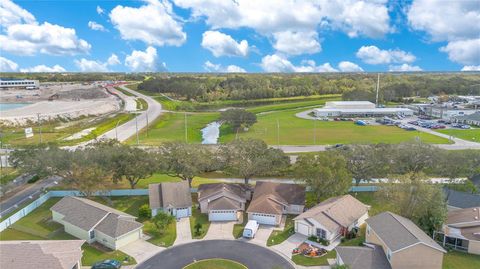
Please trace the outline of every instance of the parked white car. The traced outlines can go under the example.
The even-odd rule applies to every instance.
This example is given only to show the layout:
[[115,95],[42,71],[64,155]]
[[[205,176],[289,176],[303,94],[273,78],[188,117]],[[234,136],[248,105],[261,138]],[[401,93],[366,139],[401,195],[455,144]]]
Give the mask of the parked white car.
[[244,229],[243,233],[243,237],[248,238],[254,238],[255,235],[258,229],[259,225],[256,220],[249,220]]

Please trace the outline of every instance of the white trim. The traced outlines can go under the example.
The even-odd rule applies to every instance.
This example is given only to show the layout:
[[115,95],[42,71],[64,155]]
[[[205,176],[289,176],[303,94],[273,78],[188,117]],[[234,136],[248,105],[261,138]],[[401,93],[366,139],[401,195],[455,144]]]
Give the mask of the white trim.
[[396,253],[406,249],[417,245],[422,244],[429,247],[440,251],[444,253],[447,253],[447,251],[442,248],[443,249],[439,249],[423,242],[418,242],[416,243],[415,243],[411,245],[405,247],[392,252],[392,253]]

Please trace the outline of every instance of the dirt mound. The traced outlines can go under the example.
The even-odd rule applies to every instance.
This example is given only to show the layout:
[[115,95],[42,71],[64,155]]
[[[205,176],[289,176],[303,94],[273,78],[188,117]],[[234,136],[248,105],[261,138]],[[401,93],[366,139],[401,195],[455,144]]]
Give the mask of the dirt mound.
[[89,88],[87,89],[75,89],[64,91],[58,92],[58,98],[61,99],[95,99],[106,98],[110,96],[102,89],[96,88]]

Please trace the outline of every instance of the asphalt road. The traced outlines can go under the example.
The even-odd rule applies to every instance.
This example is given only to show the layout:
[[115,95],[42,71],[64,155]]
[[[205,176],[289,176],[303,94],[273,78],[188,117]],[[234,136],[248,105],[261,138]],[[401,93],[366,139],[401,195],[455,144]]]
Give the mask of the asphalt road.
[[151,258],[138,265],[135,269],[180,269],[195,261],[213,258],[223,258],[239,262],[252,269],[270,269],[274,268],[283,269],[294,269],[293,265],[280,255],[266,248],[249,243],[237,240],[203,240],[197,242],[176,246],[178,247],[169,248],[157,254]]

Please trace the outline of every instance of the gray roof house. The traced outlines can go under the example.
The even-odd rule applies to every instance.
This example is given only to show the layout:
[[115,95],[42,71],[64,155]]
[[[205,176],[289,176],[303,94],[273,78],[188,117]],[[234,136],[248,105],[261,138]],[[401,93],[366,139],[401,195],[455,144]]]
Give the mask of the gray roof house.
[[250,186],[245,184],[212,183],[210,184],[203,184],[199,186],[198,193],[198,200],[200,207],[200,211],[203,213],[208,214],[210,221],[237,221],[245,209],[245,205],[248,200],[250,200],[252,191]]
[[135,217],[96,202],[83,198],[69,196],[65,196],[51,208],[53,220],[63,225],[66,232],[89,243],[97,242],[107,247],[115,250],[121,247],[141,238],[143,224],[135,221]]
[[81,268],[82,251],[81,247],[85,240],[49,240],[45,241],[41,240],[29,241],[19,241],[0,241],[0,268],[9,269],[7,268],[18,269],[29,269],[33,268],[38,269],[77,269]]
[[447,202],[447,206],[449,210],[453,210],[458,209],[476,207],[480,207],[480,194],[474,194],[453,190],[446,187],[443,189]]
[[449,211],[445,222],[442,228],[442,231],[438,232],[435,238],[439,238],[444,246],[447,246],[461,251],[465,251],[472,254],[480,255],[480,207],[475,207],[471,208],[459,209]]
[[359,246],[345,247],[335,247],[337,254],[336,262],[341,265],[345,264],[349,265],[348,269],[392,269],[381,246],[371,244],[367,244],[367,245],[363,247]]
[[179,182],[167,182],[156,184],[149,184],[149,204],[152,211],[152,216],[156,215],[161,211],[168,213],[177,218],[187,217],[191,216],[192,210],[191,212],[192,201],[190,189],[188,182],[184,181]]

